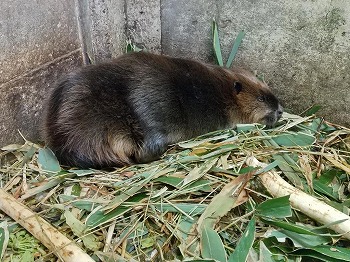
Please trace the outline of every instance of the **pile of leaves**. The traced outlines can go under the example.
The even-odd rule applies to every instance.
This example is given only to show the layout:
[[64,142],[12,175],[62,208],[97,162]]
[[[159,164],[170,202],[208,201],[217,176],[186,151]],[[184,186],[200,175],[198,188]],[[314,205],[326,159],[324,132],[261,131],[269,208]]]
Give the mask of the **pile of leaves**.
[[[240,125],[234,130],[220,130],[173,146],[159,161],[112,170],[86,170],[70,169],[60,166],[51,150],[27,141],[22,145],[8,145],[1,150],[0,184],[2,188],[50,223],[77,244],[96,261],[179,261],[197,259],[208,261],[350,261],[350,241],[291,207],[288,196],[276,198],[271,197],[260,183],[259,174],[272,170],[277,171],[290,184],[310,195],[345,213],[349,214],[350,129],[330,124],[312,116],[302,117],[285,113],[278,126],[270,130],[258,125]],[[49,250],[4,213],[0,213],[0,249],[2,261],[56,261],[53,251]],[[250,155],[269,165],[263,170],[247,165],[247,159]]]

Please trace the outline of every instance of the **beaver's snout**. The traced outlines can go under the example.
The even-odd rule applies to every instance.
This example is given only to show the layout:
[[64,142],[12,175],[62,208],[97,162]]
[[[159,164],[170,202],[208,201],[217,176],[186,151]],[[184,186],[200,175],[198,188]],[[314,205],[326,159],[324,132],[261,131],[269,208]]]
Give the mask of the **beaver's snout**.
[[265,124],[270,127],[273,127],[280,118],[282,117],[284,109],[283,108],[280,104],[279,104],[277,109],[276,109],[272,111],[268,114],[266,115],[264,121],[265,119]]

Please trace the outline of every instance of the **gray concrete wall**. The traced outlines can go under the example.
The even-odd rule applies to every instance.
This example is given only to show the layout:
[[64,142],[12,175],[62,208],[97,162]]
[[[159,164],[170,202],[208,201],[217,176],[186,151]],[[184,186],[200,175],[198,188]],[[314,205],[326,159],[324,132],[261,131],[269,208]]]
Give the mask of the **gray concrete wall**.
[[225,1],[221,0],[113,0],[80,0],[44,1],[5,0],[0,3],[0,145],[21,141],[19,129],[27,139],[38,141],[43,101],[59,76],[85,63],[98,62],[115,57],[124,52],[127,40],[152,52],[197,59],[210,62],[214,61],[211,37],[211,22],[214,17],[218,23],[224,57],[227,59],[233,40],[241,29],[247,33],[234,63],[264,75],[266,80],[276,92],[291,112],[299,113],[313,104],[321,104],[323,108],[320,114],[330,121],[350,126],[350,74],[350,6],[347,0],[296,0],[292,1],[244,0]]
[[124,27],[125,23],[125,5],[124,1],[102,0],[76,0],[78,21],[78,29],[80,33],[84,63],[96,63],[110,59],[124,52],[124,48],[126,40]]
[[80,44],[77,32],[74,1],[56,1],[52,0],[44,1],[35,1],[15,0],[13,1],[1,1],[0,6],[0,135],[0,145],[22,141],[18,131],[22,132],[27,139],[38,140],[39,136],[39,125],[42,114],[42,105],[49,88],[61,73],[81,64],[80,51]]

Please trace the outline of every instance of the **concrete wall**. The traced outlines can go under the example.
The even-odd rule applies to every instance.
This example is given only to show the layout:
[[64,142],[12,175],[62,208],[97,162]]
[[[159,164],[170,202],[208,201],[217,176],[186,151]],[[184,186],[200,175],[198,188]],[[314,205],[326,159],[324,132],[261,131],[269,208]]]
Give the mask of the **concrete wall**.
[[84,63],[97,62],[112,58],[124,52],[127,40],[152,52],[197,59],[205,61],[213,61],[211,34],[211,22],[214,17],[218,21],[224,58],[227,57],[233,41],[240,30],[245,30],[246,36],[240,48],[235,63],[263,75],[291,112],[298,113],[315,103],[323,106],[321,113],[327,120],[350,126],[350,73],[350,6],[347,0],[296,0],[292,1],[244,0],[225,1],[221,0],[92,0],[31,1],[17,0],[4,0],[0,5],[0,145],[21,141],[18,130],[29,140],[38,140],[43,101],[56,80],[61,75]]
[[39,138],[39,125],[42,112],[42,105],[48,90],[59,74],[81,64],[80,53],[80,43],[77,32],[74,1],[57,1],[53,0],[39,1],[13,0],[15,1],[1,1],[0,6],[0,135],[0,145],[22,141],[18,129],[26,138],[35,140]]

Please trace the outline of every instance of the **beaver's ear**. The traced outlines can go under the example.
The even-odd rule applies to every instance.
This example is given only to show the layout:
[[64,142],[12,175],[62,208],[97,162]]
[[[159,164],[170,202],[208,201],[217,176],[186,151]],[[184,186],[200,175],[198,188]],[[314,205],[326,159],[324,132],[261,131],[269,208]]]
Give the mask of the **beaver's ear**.
[[233,88],[236,92],[236,94],[239,94],[242,90],[242,84],[239,82],[235,81],[233,84]]

